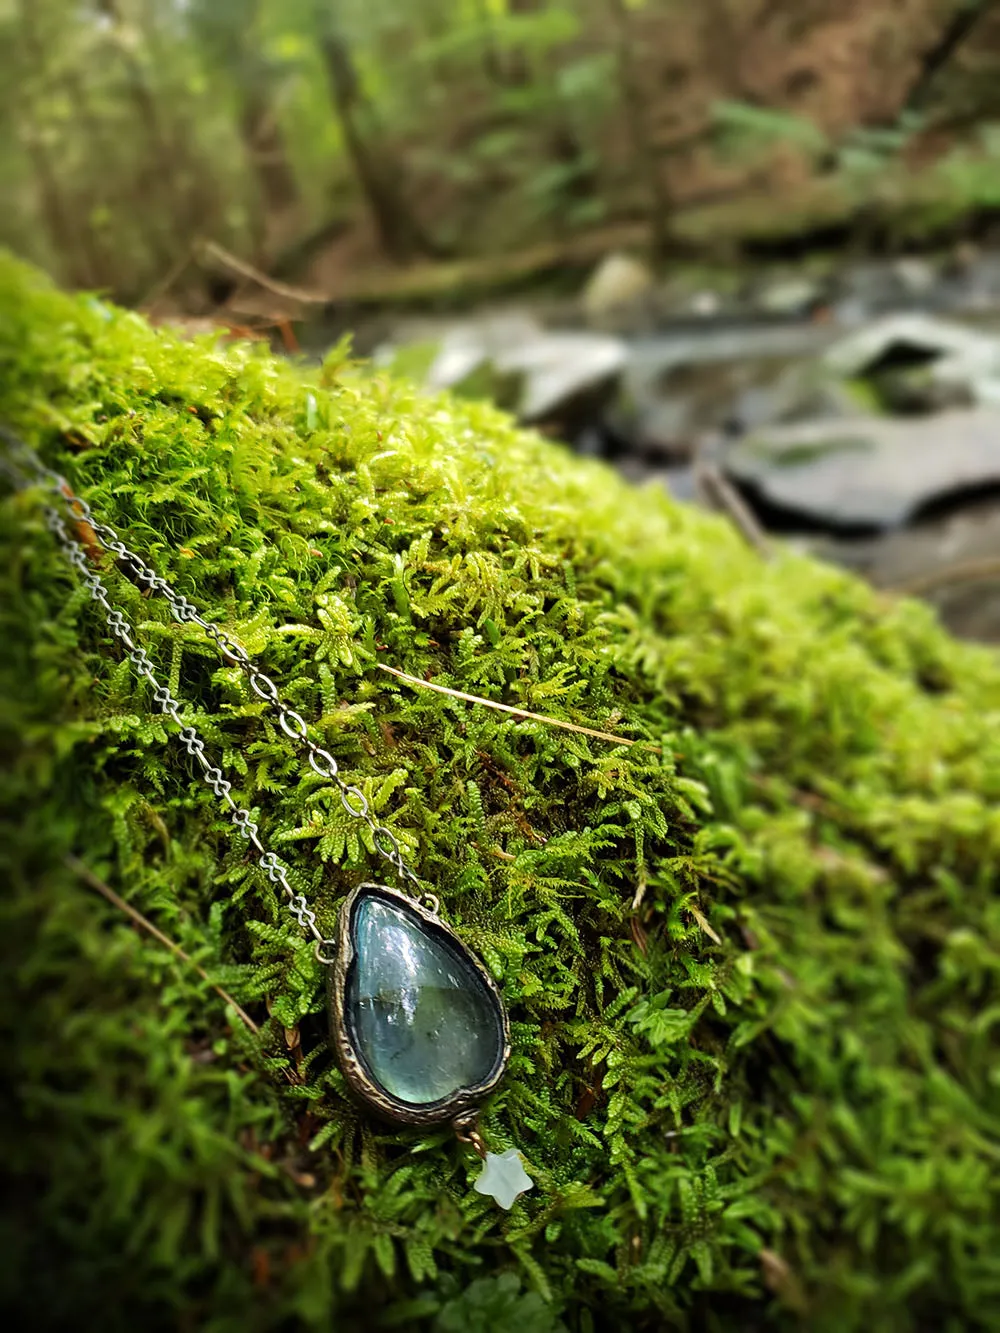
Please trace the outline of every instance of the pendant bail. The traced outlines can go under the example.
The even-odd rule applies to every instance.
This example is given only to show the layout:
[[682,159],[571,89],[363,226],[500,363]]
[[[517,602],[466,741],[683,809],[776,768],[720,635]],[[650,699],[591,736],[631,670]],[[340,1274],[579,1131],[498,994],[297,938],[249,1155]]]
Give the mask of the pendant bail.
[[451,1123],[459,1142],[472,1146],[480,1158],[485,1161],[487,1154],[486,1144],[478,1128],[478,1118],[476,1112],[470,1112],[455,1118]]
[[[323,938],[316,941],[314,948],[314,953],[317,960],[323,965],[332,966],[336,961],[336,940]],[[331,956],[326,956],[324,950],[329,949]]]

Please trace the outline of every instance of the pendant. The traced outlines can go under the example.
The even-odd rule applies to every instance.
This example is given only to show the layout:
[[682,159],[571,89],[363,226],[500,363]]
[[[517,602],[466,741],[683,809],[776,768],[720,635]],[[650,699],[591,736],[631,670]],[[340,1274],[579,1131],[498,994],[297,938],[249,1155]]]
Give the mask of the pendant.
[[473,1187],[476,1192],[492,1198],[503,1210],[509,1210],[519,1196],[533,1188],[533,1182],[524,1169],[522,1156],[517,1149],[510,1149],[500,1155],[486,1151],[483,1170]]
[[337,954],[330,971],[332,1044],[340,1067],[353,1093],[379,1116],[409,1125],[429,1126],[466,1118],[499,1083],[510,1055],[509,1021],[497,986],[482,963],[437,914],[396,889],[366,882],[355,889],[341,908],[337,926]]

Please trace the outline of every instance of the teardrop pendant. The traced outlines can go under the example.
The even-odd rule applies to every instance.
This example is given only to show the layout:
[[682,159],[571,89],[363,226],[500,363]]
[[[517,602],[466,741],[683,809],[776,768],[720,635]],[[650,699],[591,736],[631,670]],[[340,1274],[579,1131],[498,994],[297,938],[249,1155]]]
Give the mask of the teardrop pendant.
[[403,1123],[426,1126],[454,1120],[477,1106],[499,1083],[510,1054],[509,1025],[499,990],[482,963],[437,915],[401,892],[383,885],[362,884],[347,898],[338,917],[336,958],[331,969],[331,1015],[333,1044],[339,1064],[353,1092],[378,1114]]

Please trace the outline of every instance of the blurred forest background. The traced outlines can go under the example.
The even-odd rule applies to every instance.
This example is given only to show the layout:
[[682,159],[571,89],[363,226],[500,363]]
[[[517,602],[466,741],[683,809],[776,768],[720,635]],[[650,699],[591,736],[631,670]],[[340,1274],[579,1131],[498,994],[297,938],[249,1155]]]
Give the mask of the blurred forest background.
[[1000,205],[1000,4],[985,0],[336,0],[0,0],[0,176],[4,189],[0,242],[41,263],[66,284],[105,288],[120,299],[142,304],[210,242],[275,277],[303,282],[332,298],[358,290],[386,265],[538,267],[562,256],[585,262],[620,244],[639,244],[663,256],[697,251],[718,254],[858,237],[876,246],[936,239],[982,224]]

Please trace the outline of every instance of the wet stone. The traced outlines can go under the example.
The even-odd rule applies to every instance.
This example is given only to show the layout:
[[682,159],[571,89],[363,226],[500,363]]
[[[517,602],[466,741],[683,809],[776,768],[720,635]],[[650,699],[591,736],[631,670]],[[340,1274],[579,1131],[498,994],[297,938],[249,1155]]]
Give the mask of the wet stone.
[[351,932],[354,958],[349,971],[345,997],[345,1020],[351,1042],[370,1077],[394,1099],[412,1106],[426,1106],[483,1083],[494,1074],[503,1056],[504,1034],[499,1002],[476,970],[447,936],[427,927],[405,907],[371,894],[359,899],[352,913]]

